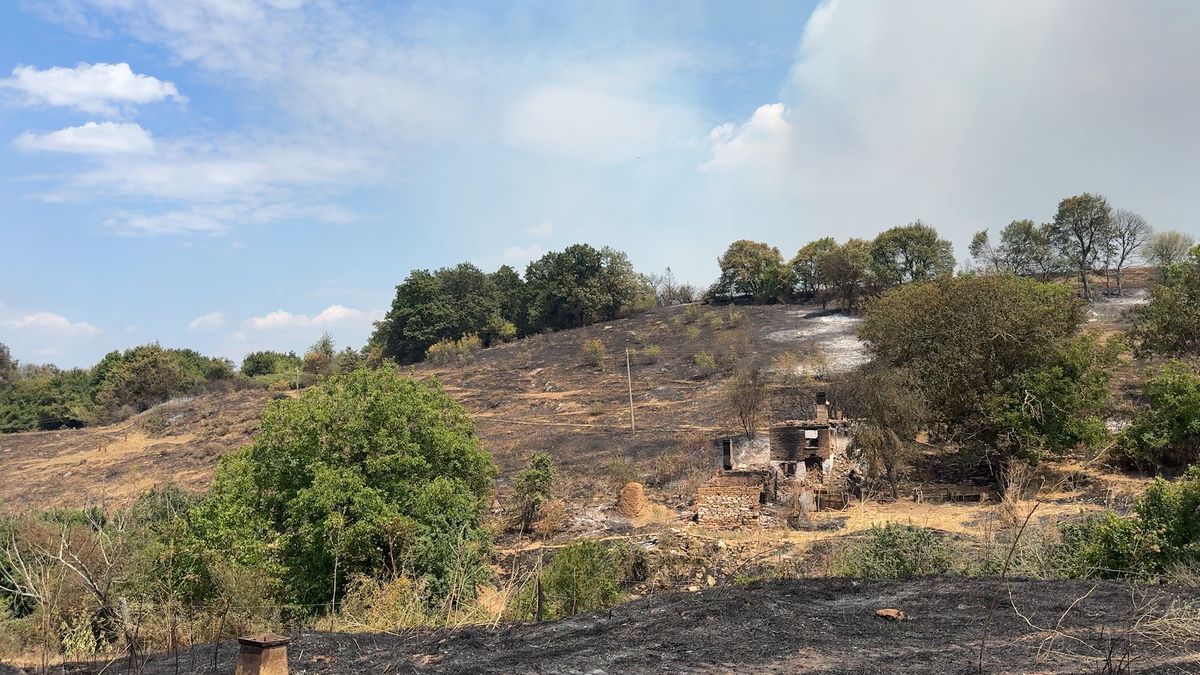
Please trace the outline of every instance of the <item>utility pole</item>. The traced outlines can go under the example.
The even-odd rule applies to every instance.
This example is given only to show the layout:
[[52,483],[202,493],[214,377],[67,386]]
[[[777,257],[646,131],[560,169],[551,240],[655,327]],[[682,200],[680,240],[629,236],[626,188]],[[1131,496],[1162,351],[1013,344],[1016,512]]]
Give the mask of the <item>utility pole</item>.
[[628,346],[625,351],[627,366],[627,378],[629,399],[630,411],[630,415],[631,433],[635,432],[634,404],[632,390],[631,367],[630,352]]

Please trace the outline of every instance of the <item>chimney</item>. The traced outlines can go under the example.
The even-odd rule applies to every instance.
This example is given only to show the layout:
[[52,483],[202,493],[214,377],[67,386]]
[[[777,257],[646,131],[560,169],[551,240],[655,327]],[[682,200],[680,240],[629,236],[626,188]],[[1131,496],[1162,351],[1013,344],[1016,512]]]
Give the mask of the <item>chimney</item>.
[[818,391],[815,396],[814,407],[814,417],[816,422],[825,423],[829,422],[829,411],[828,402],[825,391]]
[[288,675],[287,646],[291,639],[277,634],[266,634],[257,636],[239,637],[240,650],[236,667],[235,675]]

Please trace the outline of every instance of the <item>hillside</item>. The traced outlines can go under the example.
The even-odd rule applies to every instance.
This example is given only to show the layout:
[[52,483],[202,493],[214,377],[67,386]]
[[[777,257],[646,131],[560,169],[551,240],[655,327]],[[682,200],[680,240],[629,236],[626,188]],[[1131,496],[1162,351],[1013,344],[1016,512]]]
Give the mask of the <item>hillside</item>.
[[[749,360],[765,363],[787,351],[808,359],[810,366],[844,371],[864,358],[854,334],[856,318],[820,313],[817,307],[779,306],[733,308],[688,306],[670,308],[604,324],[536,336],[483,351],[469,361],[440,366],[421,364],[411,369],[416,376],[436,376],[477,420],[480,437],[495,456],[504,480],[536,449],[553,453],[566,473],[602,481],[596,470],[621,457],[647,467],[653,465],[680,474],[692,463],[709,461],[693,452],[728,424],[719,418],[719,382],[737,363]],[[29,432],[0,436],[0,454],[7,470],[0,477],[0,501],[8,508],[125,503],[151,485],[171,480],[198,491],[206,486],[219,457],[251,441],[265,403],[275,394],[261,390],[244,390],[171,401],[117,425],[48,432]],[[582,342],[593,338],[601,340],[608,354],[602,368],[583,357]],[[629,391],[624,354],[627,346],[632,350],[631,368],[636,432],[629,430]],[[709,352],[717,362],[717,372],[705,378],[694,363],[696,353]]]
[[[611,490],[609,484],[635,475],[664,484],[705,476],[714,464],[708,441],[737,427],[721,415],[720,383],[739,364],[752,363],[770,368],[773,359],[790,351],[801,374],[825,373],[833,377],[866,360],[856,336],[857,318],[801,305],[726,307],[690,305],[661,309],[627,319],[535,336],[484,350],[468,361],[441,365],[423,363],[409,368],[414,375],[437,377],[476,419],[479,434],[500,468],[500,489],[530,454],[541,449],[554,455],[573,495],[584,498]],[[6,508],[124,504],[150,486],[170,480],[196,491],[205,489],[221,456],[250,442],[267,401],[283,394],[247,389],[174,400],[116,425],[67,430],[0,435],[0,456],[6,469],[0,477],[0,503]],[[1144,274],[1130,275],[1134,297],[1091,305],[1087,329],[1108,335],[1122,327],[1124,310],[1144,299]],[[583,353],[583,343],[597,338],[607,352],[601,366]],[[694,360],[701,353],[714,357],[716,371],[706,376]],[[630,381],[632,386],[635,431],[630,430]],[[625,349],[632,351],[627,379]]]

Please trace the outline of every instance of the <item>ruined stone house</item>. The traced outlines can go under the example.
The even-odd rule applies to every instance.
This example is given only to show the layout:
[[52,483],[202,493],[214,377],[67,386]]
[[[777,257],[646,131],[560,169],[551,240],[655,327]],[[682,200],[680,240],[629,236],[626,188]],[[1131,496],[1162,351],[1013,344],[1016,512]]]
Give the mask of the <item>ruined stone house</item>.
[[817,510],[823,503],[845,503],[847,493],[853,490],[857,474],[854,463],[849,457],[852,442],[851,421],[831,407],[824,392],[817,392],[808,419],[789,420],[773,425],[767,434],[748,438],[744,436],[727,436],[715,440],[721,468],[697,492],[697,521],[717,527],[741,526],[756,521],[767,504],[804,511]]

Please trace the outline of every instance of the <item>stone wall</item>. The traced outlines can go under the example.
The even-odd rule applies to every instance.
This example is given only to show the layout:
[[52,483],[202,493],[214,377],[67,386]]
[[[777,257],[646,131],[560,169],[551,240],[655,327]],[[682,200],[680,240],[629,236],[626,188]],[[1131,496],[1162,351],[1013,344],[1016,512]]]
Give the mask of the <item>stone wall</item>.
[[706,485],[700,487],[697,492],[696,505],[697,521],[705,526],[731,529],[754,523],[758,520],[760,513],[760,497],[763,487],[754,485]]

